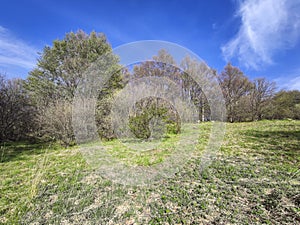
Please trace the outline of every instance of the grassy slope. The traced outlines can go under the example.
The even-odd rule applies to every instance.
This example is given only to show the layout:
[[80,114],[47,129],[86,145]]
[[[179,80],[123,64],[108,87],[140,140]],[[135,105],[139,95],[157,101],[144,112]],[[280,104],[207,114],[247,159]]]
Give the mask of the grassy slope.
[[[176,224],[298,224],[300,220],[300,121],[259,121],[261,122],[228,124],[224,143],[212,164],[202,172],[199,169],[199,160],[190,161],[181,172],[173,178],[164,180],[152,187],[135,188],[118,185],[99,177],[85,161],[77,148],[63,149],[53,146],[35,146],[23,144],[4,145],[0,148],[0,223],[9,224],[113,224]],[[205,138],[208,134],[210,123],[200,124],[204,134],[198,146],[200,152],[205,145]],[[134,162],[149,164],[149,160],[142,159]],[[165,143],[169,151],[173,144]],[[116,143],[106,143],[114,148]],[[121,157],[124,157],[124,151],[121,151]]]

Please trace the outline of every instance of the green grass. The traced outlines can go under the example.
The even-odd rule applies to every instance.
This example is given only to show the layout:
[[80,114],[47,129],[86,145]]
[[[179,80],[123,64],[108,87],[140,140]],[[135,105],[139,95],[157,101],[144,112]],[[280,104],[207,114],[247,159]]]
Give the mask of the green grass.
[[[124,139],[120,140],[118,139],[110,141],[104,142],[95,142],[83,145],[87,149],[94,149],[101,148],[101,150],[112,156],[126,165],[131,166],[150,166],[158,164],[162,162],[171,155],[177,152],[181,153],[183,149],[183,144],[179,144],[180,142],[184,143],[184,148],[189,150],[189,152],[197,152],[201,153],[204,149],[203,145],[206,145],[209,137],[208,135],[212,125],[208,123],[204,125],[192,124],[184,124],[181,129],[182,131],[179,135],[171,134],[166,134],[163,138],[159,139],[150,140],[134,139]],[[198,148],[196,148],[194,142],[189,143],[184,141],[189,137],[194,137],[199,138]]]
[[[119,140],[110,141],[102,144],[109,149],[107,153],[112,155],[118,159],[123,161],[126,165],[141,166],[150,166],[162,162],[164,158],[171,154],[175,147],[175,144],[178,138],[176,135],[169,135],[161,141],[157,140],[150,142],[154,144],[149,146],[149,145],[146,141],[142,141],[131,143],[127,140],[123,142]],[[147,150],[145,151],[142,150],[145,145]],[[134,149],[129,148],[132,145],[134,145]]]
[[[181,171],[171,178],[162,180],[154,185],[142,187],[133,187],[116,184],[104,178],[90,165],[86,161],[78,147],[67,149],[52,145],[32,145],[24,143],[2,144],[0,148],[0,224],[185,224],[299,224],[300,217],[300,121],[258,121],[260,122],[226,124],[226,133],[223,143],[213,162],[204,170],[200,170],[201,160],[194,158],[187,162]],[[137,166],[151,166],[161,163],[177,150],[179,136],[172,136],[166,138],[151,151],[141,152],[132,151],[118,141],[114,141],[103,143],[109,154],[128,165]],[[195,152],[200,155],[205,148],[212,123],[204,123],[199,125],[200,133]],[[189,136],[193,129],[186,129],[183,133],[183,139]]]

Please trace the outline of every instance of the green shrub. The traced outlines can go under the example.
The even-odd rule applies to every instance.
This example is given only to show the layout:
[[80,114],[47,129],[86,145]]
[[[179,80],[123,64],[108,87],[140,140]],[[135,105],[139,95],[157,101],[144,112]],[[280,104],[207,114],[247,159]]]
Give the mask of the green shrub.
[[163,135],[167,133],[168,134],[178,134],[180,131],[180,120],[179,116],[173,106],[164,100],[159,98],[149,97],[142,100],[135,105],[135,109],[129,119],[129,126],[133,134],[138,138],[143,139],[147,139],[151,137],[154,138],[159,138]]

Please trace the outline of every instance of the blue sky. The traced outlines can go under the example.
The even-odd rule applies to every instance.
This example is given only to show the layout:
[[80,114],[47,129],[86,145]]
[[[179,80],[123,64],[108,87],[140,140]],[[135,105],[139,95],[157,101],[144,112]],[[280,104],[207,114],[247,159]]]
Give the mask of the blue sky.
[[51,45],[53,40],[63,38],[66,33],[80,29],[89,32],[93,30],[105,33],[113,48],[130,42],[144,40],[162,40],[176,43],[189,49],[205,60],[207,64],[220,72],[228,61],[237,66],[251,79],[259,77],[264,77],[276,82],[279,88],[300,90],[300,0],[212,0],[208,1],[170,0],[122,0],[96,1],[88,0],[84,1],[32,0],[9,0],[1,3],[0,24],[0,72],[10,78],[15,77],[25,78],[30,70],[36,65],[37,52],[41,52],[45,45]]

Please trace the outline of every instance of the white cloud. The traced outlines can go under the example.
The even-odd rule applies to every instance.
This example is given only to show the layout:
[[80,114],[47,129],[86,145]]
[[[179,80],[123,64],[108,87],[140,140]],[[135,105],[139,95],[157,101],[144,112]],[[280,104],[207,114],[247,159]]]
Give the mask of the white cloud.
[[300,35],[300,0],[244,0],[240,2],[237,16],[241,18],[241,24],[237,35],[222,47],[223,56],[227,61],[236,56],[240,63],[249,68],[259,69],[261,66],[273,63],[272,59],[275,53],[280,50],[292,48],[297,42]]
[[35,65],[37,57],[37,49],[29,45],[23,41],[19,39],[16,38],[10,31],[5,28],[1,26],[0,27],[0,67],[12,67],[10,66],[20,67],[26,69],[32,69]]
[[300,76],[299,76],[295,78],[290,81],[288,86],[287,87],[288,89],[293,90],[299,90],[300,92]]
[[300,92],[300,76],[298,73],[298,76],[289,79],[289,80],[285,77],[283,76],[279,77],[274,80],[279,88],[279,89],[292,90],[299,90]]
[[292,69],[285,71],[284,74],[277,74],[276,78],[273,80],[276,82],[277,86],[279,89],[294,90],[299,90],[300,92],[300,68],[299,66]]

